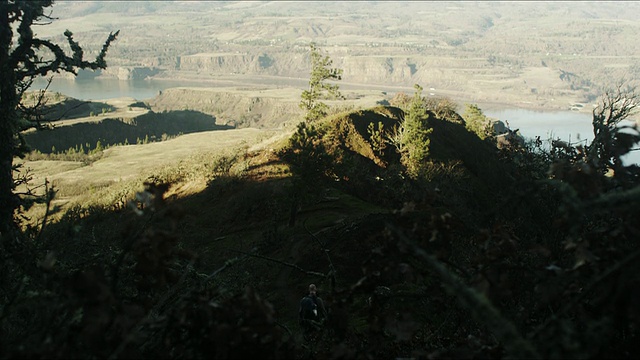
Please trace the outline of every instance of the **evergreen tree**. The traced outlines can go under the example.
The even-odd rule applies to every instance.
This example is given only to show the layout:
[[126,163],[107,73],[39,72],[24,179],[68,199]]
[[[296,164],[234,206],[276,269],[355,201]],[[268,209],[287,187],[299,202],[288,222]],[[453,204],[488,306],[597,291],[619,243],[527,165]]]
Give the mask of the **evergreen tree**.
[[433,131],[428,124],[429,116],[423,99],[421,95],[422,87],[416,83],[415,87],[416,91],[402,124],[402,138],[400,139],[402,162],[405,166],[409,175],[415,178],[420,176],[428,159],[430,141],[429,136]]
[[299,105],[302,109],[306,111],[305,117],[305,121],[310,122],[315,121],[327,115],[328,106],[319,100],[330,98],[343,98],[339,90],[339,85],[325,83],[328,80],[341,80],[343,69],[331,68],[333,61],[327,56],[323,56],[314,43],[310,43],[310,51],[311,65],[312,65],[308,90],[304,90],[301,96],[302,99]]

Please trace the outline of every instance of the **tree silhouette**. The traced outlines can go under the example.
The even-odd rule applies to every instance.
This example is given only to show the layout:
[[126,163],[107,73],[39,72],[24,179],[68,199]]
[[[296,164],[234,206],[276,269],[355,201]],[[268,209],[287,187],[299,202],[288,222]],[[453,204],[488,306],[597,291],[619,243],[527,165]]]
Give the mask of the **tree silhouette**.
[[614,89],[605,91],[599,104],[593,111],[592,123],[594,135],[594,139],[588,148],[589,160],[596,165],[598,171],[605,175],[611,169],[620,175],[626,172],[623,165],[621,157],[630,151],[632,147],[636,145],[640,139],[640,135],[636,125],[620,126],[621,122],[628,119],[632,115],[636,113],[640,104],[640,95],[632,88],[624,88],[620,85]]
[[[14,156],[23,156],[27,150],[26,144],[20,135],[21,131],[35,127],[41,127],[41,120],[34,108],[22,105],[22,96],[30,87],[36,78],[53,73],[65,72],[77,74],[77,69],[106,69],[105,55],[110,45],[116,38],[119,32],[111,33],[94,61],[85,61],[83,48],[73,39],[73,35],[68,29],[64,34],[72,53],[68,55],[59,44],[36,37],[32,29],[35,25],[46,25],[46,22],[54,20],[45,10],[53,5],[53,0],[30,1],[24,0],[1,0],[0,5],[0,73],[2,77],[0,85],[0,242],[4,245],[14,226],[14,210],[20,206],[20,200],[15,191],[14,173],[17,169],[13,162]],[[37,101],[35,106],[42,105],[42,101]]]

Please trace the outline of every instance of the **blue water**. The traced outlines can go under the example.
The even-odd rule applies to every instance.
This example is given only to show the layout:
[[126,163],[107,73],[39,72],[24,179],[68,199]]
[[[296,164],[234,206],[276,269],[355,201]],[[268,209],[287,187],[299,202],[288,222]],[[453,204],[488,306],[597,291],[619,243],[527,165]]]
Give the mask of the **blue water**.
[[[579,143],[586,144],[590,143],[594,137],[592,126],[592,115],[589,113],[580,113],[573,111],[546,112],[513,108],[493,111],[484,111],[485,115],[504,121],[508,121],[509,127],[513,130],[519,129],[521,134],[525,137],[533,139],[539,136],[541,140],[545,141],[549,139],[560,139],[575,144]],[[635,163],[640,165],[640,151],[633,151],[622,158],[625,164]],[[632,121],[622,123],[621,125],[632,125]]]
[[[263,84],[271,86],[275,84],[280,87],[300,87],[301,91],[308,86],[308,80],[291,78],[277,80],[257,77],[248,81],[215,80],[201,81],[171,80],[130,80],[79,78],[54,78],[49,88],[50,91],[58,92],[82,100],[101,100],[122,97],[131,97],[140,101],[154,98],[161,90],[178,87],[201,87],[230,86]],[[39,78],[32,86],[33,90],[45,88],[46,81]]]
[[[138,100],[144,100],[153,98],[158,95],[160,91],[168,88],[184,86],[197,87],[209,87],[212,85],[208,83],[165,80],[129,80],[107,79],[78,79],[54,78],[49,88],[49,91],[58,92],[71,97],[82,100],[101,100],[122,97],[131,97]],[[45,88],[47,82],[42,79],[38,79],[32,86],[33,90]]]
[[485,115],[507,122],[512,130],[520,129],[523,136],[534,138],[539,135],[543,140],[550,138],[558,138],[568,141],[574,142],[586,139],[590,141],[593,137],[591,122],[591,114],[580,113],[572,111],[546,112],[514,108],[494,111],[484,111]]

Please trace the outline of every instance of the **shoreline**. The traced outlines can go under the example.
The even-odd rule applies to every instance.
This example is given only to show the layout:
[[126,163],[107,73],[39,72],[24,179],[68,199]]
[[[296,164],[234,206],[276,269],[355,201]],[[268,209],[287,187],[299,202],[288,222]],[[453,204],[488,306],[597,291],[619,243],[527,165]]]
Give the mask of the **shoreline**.
[[[153,77],[142,80],[123,80],[108,76],[98,76],[91,80],[102,81],[145,82],[149,83],[168,84],[169,86],[159,91],[175,88],[185,87],[196,88],[230,88],[251,90],[280,89],[298,89],[302,92],[303,86],[307,81],[306,79],[274,76],[243,76],[227,76],[195,78],[187,76]],[[453,89],[440,89],[435,96],[450,98],[458,104],[458,112],[463,112],[465,104],[469,103],[476,104],[483,110],[492,111],[506,109],[520,109],[541,112],[570,112],[586,114],[591,114],[592,108],[590,104],[584,104],[580,110],[571,110],[571,103],[570,99],[544,99],[533,102],[525,98],[514,96],[512,101],[497,101],[489,98],[496,96],[488,95],[489,99],[480,99],[477,94],[469,90]],[[412,93],[414,88],[400,84],[389,85],[379,84],[343,83],[341,88],[344,92],[373,91],[380,91],[382,97],[388,97],[398,92]],[[144,101],[151,99],[158,95],[157,91],[154,97],[140,99],[130,95],[123,95],[111,97],[103,97],[102,100],[123,97],[133,97],[137,100]],[[71,82],[74,78],[60,78]],[[70,94],[67,94],[63,91],[58,91],[67,96],[74,97]]]
[[[547,103],[533,103],[524,99],[517,100],[517,102],[484,100],[471,100],[474,94],[468,91],[455,89],[442,89],[441,97],[450,97],[459,104],[459,110],[463,111],[465,103],[473,103],[478,104],[481,109],[488,109],[492,110],[512,108],[542,112],[570,112],[590,114],[592,109],[586,104],[579,110],[571,110],[571,101],[566,101],[566,105],[556,104],[550,105]],[[182,82],[194,84],[221,85],[224,87],[243,87],[250,86],[259,89],[266,87],[276,89],[298,88],[292,85],[295,82],[306,83],[308,79],[260,75],[251,78],[254,79],[270,80],[274,83],[253,82],[244,78],[234,80],[227,77],[223,76],[218,79],[210,78],[195,79],[187,76],[166,77],[150,78],[149,81],[165,82]],[[379,91],[392,94],[401,92],[412,93],[414,90],[412,86],[407,86],[399,84],[390,85],[376,84],[348,83],[343,83],[341,89],[347,91]],[[277,80],[281,80],[280,84]]]

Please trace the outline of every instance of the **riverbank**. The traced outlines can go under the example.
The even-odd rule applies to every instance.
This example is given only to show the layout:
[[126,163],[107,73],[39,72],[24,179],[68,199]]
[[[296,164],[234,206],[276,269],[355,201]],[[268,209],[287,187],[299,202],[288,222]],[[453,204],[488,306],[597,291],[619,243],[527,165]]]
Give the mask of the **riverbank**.
[[[464,104],[470,103],[478,104],[482,109],[520,108],[535,111],[573,111],[579,113],[591,113],[594,104],[581,103],[570,94],[562,95],[551,98],[538,96],[532,97],[524,97],[515,92],[500,91],[480,92],[476,89],[448,88],[427,88],[425,84],[419,84],[425,87],[425,96],[442,97],[447,97],[452,99],[460,105],[460,109],[464,109]],[[167,84],[184,83],[190,86],[207,87],[234,87],[277,88],[298,88],[300,92],[308,86],[308,79],[302,78],[283,77],[262,75],[258,76],[238,75],[195,78],[180,72],[170,76],[154,77],[152,81],[162,82]],[[368,92],[379,91],[390,98],[396,93],[404,92],[411,95],[415,90],[413,86],[347,82],[341,81],[337,83],[342,91],[364,91]]]
[[[144,80],[121,80],[105,77],[99,77],[91,79],[77,79],[55,78],[49,89],[81,100],[104,100],[125,97],[131,97],[137,100],[143,101],[155,98],[167,89],[179,87],[228,89],[243,90],[250,96],[260,91],[278,89],[289,92],[292,101],[297,101],[302,90],[308,86],[308,79],[287,77],[235,75],[194,78],[181,72],[166,76],[149,78]],[[538,96],[532,99],[520,96],[515,92],[479,92],[473,89],[437,89],[425,87],[425,96],[450,98],[459,104],[459,110],[463,111],[465,104],[470,103],[478,104],[481,109],[494,109],[516,108],[534,111],[572,111],[580,113],[590,114],[594,104],[582,104],[570,95],[552,98]],[[354,83],[338,81],[341,91],[356,94],[361,90],[363,98],[373,94],[377,100],[384,98],[390,99],[397,93],[403,92],[411,95],[415,89],[411,86]],[[33,90],[44,88],[47,83],[41,80],[34,83]],[[576,104],[583,106],[577,108]]]

